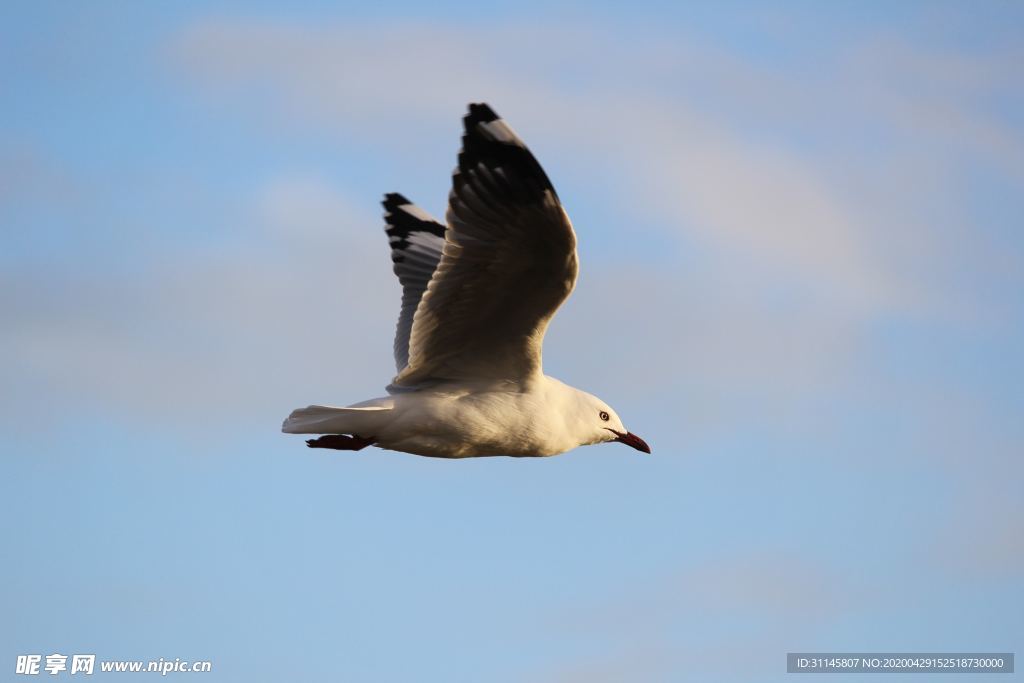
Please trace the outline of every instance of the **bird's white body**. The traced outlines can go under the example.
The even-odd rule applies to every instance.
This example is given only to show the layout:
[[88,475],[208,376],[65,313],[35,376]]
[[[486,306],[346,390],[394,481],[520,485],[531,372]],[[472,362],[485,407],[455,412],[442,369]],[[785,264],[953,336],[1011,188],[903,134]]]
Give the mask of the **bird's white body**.
[[382,448],[433,457],[455,458],[503,455],[522,457],[555,455],[579,446],[618,439],[613,431],[626,432],[618,418],[610,413],[607,428],[597,427],[600,399],[546,376],[542,375],[522,386],[506,382],[442,383],[432,387],[369,400],[346,408],[315,406],[295,411],[284,424],[287,433],[334,434],[360,434]]
[[390,395],[341,408],[317,406],[294,410],[281,428],[287,433],[328,435],[306,443],[312,447],[355,451],[370,445],[419,455],[448,458],[495,456],[550,456],[589,444],[618,441],[645,452],[651,452],[642,439],[626,431],[615,412],[596,397],[542,374],[542,342],[550,319],[575,286],[578,269],[575,233],[548,177],[522,141],[486,104],[472,104],[464,121],[465,129],[444,226],[400,194],[386,194],[383,204],[394,269],[404,290],[394,345],[397,374],[388,389]]

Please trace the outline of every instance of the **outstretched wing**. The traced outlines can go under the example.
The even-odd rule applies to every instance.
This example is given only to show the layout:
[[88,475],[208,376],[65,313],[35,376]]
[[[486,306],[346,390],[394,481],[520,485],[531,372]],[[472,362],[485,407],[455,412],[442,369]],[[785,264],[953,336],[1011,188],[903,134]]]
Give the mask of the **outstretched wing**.
[[383,202],[386,231],[389,239],[394,272],[398,277],[403,290],[401,309],[397,325],[394,343],[394,353],[397,371],[401,372],[407,366],[410,334],[416,309],[441,257],[444,242],[445,227],[399,193],[386,194]]
[[574,288],[578,269],[575,233],[545,172],[515,132],[485,104],[471,104],[464,120],[464,132],[447,213],[448,230],[440,262],[415,313],[409,343],[408,363],[395,379],[396,386],[408,386],[430,379],[490,379],[520,382],[542,372],[542,342],[549,320]]

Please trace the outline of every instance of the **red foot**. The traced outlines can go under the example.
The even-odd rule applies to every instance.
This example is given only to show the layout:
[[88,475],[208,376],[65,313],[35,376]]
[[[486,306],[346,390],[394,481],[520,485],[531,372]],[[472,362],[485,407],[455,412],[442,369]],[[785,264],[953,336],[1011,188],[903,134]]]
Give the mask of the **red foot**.
[[348,435],[338,434],[336,435],[327,435],[314,439],[307,440],[307,446],[311,448],[324,448],[340,450],[347,450],[358,451],[374,443],[375,438],[364,438],[354,435]]

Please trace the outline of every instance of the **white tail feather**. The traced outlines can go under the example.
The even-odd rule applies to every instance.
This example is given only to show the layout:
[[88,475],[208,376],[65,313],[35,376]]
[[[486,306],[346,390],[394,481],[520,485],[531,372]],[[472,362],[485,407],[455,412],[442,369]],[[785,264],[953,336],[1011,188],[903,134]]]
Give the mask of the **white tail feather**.
[[364,405],[349,407],[334,407],[314,405],[294,410],[284,422],[282,426],[282,432],[296,434],[351,434],[367,437],[373,436],[391,409],[391,405]]

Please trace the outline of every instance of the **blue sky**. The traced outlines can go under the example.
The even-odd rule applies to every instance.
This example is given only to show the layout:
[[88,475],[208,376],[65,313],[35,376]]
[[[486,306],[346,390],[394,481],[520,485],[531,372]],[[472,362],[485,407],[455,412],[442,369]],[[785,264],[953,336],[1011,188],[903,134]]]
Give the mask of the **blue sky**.
[[[817,3],[600,6],[451,2],[380,7],[328,3],[6,4],[0,12],[0,431],[4,588],[0,595],[1,667],[22,653],[95,653],[101,659],[211,659],[217,681],[782,681],[787,651],[1021,651],[1024,647],[1024,362],[1024,238],[1024,99],[1020,71],[1024,11],[1011,3]],[[345,404],[380,394],[392,374],[391,338],[399,301],[377,207],[383,192],[400,191],[441,216],[466,102],[489,101],[534,149],[574,219],[580,243],[581,282],[547,335],[546,372],[604,397],[655,450],[650,458],[609,444],[551,459],[445,462],[379,451],[323,454],[277,431],[290,409],[314,402]]]

